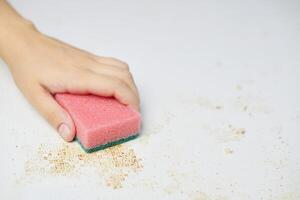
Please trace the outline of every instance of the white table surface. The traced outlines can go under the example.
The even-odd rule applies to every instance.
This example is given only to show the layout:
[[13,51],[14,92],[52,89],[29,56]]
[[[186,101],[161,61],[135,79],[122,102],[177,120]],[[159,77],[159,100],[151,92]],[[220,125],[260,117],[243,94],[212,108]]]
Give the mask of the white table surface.
[[300,4],[299,0],[197,1],[157,1],[139,1],[135,0],[123,1],[86,1],[32,0],[22,1],[12,0],[11,3],[25,16],[33,21],[41,31],[79,47],[101,55],[117,57],[128,62],[134,75],[142,96],[143,129],[139,138],[122,145],[89,155],[83,153],[76,142],[68,144],[62,141],[55,132],[36,112],[26,101],[15,86],[6,65],[0,62],[0,124],[1,128],[0,153],[0,199],[69,199],[181,199],[202,200],[261,199],[290,200],[300,199]]

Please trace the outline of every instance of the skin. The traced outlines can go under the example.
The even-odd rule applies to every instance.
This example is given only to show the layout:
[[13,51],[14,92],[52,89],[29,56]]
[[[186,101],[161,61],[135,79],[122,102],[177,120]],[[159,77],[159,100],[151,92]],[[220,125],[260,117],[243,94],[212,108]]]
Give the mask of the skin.
[[122,103],[126,105],[130,105],[137,110],[139,110],[139,95],[131,73],[130,73],[128,65],[124,62],[114,58],[98,56],[83,50],[79,49],[39,32],[33,24],[21,16],[4,0],[0,0],[0,56],[8,65],[17,86],[27,99],[58,132],[65,141],[72,141],[75,136],[75,127],[72,119],[68,113],[54,100],[54,95],[57,93],[93,94],[101,96],[114,97]]

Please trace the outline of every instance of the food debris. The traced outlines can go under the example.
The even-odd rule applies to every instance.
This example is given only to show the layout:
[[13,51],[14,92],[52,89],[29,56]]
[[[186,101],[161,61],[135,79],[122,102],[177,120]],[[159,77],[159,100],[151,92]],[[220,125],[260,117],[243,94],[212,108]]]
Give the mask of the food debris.
[[114,188],[112,189],[117,189],[122,188],[122,182],[125,181],[126,177],[127,179],[128,174],[124,174],[120,173],[122,174],[115,174],[107,178],[106,182],[107,186]]
[[236,88],[239,92],[240,91],[243,89],[241,85],[237,85]]
[[220,106],[216,106],[217,111],[218,110],[220,110],[224,107]]
[[246,132],[244,128],[236,128],[238,129],[233,129],[234,134],[239,135],[244,135]]
[[57,148],[52,148],[42,144],[38,149],[36,155],[25,163],[25,171],[26,177],[37,175],[41,177],[46,175],[55,176],[80,176],[83,171],[83,166],[94,168],[99,177],[104,178],[107,186],[114,189],[123,188],[122,184],[131,173],[138,173],[143,169],[142,160],[136,156],[134,150],[122,144],[105,149],[101,151],[89,154],[82,151],[77,144],[76,146],[69,144],[64,144]]
[[218,128],[211,130],[211,133],[218,141],[228,143],[226,142],[236,141],[241,139],[245,136],[246,132],[246,130],[245,128],[237,127],[236,126],[229,123],[230,124],[224,124],[223,127],[219,128]]
[[225,148],[224,151],[225,154],[233,154],[235,152],[233,150],[229,148]]

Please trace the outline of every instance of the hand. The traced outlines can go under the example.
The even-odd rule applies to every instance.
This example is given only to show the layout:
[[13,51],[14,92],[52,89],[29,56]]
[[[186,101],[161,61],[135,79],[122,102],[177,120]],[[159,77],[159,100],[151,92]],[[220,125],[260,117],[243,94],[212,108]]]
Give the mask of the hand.
[[10,44],[9,48],[4,54],[4,59],[9,66],[17,86],[29,101],[46,119],[60,134],[65,141],[72,141],[75,135],[75,128],[72,119],[66,111],[53,99],[53,94],[66,92],[70,93],[85,94],[89,93],[102,96],[113,96],[124,104],[128,104],[138,110],[139,108],[139,95],[133,79],[127,64],[117,59],[97,56],[90,53],[73,47],[69,45],[39,33],[34,27],[29,29],[22,29],[19,33],[14,35],[14,42]]

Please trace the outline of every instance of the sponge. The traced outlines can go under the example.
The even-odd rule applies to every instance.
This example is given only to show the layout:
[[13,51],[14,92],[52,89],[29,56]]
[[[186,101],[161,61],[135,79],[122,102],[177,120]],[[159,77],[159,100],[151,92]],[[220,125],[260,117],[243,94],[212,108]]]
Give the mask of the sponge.
[[79,95],[63,93],[59,93],[55,95],[56,101],[69,112],[75,124],[76,130],[76,137],[79,142],[85,151],[89,153],[124,142],[137,137],[140,129],[141,121],[141,114],[129,106],[124,105],[118,102],[115,98],[90,95]]

